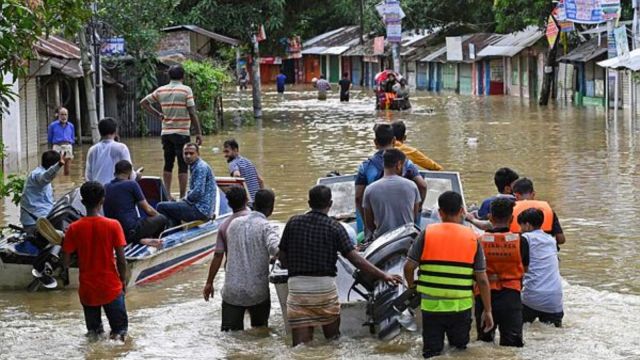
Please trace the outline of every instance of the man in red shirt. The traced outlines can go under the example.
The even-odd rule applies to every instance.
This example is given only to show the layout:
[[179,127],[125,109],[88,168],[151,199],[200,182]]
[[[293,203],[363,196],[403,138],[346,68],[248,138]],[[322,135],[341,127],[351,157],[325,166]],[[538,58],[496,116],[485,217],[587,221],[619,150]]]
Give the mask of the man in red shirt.
[[[126,242],[123,230],[118,221],[99,216],[105,197],[104,187],[99,182],[89,181],[82,185],[80,191],[83,204],[87,210],[87,215],[69,226],[63,242],[63,258],[65,266],[69,267],[71,254],[76,252],[79,271],[79,298],[84,310],[85,320],[89,335],[98,335],[104,332],[101,317],[101,308],[104,308],[111,329],[110,338],[124,341],[128,328],[128,318],[125,305],[126,277],[126,262],[124,252]],[[114,250],[116,255],[114,260]]]

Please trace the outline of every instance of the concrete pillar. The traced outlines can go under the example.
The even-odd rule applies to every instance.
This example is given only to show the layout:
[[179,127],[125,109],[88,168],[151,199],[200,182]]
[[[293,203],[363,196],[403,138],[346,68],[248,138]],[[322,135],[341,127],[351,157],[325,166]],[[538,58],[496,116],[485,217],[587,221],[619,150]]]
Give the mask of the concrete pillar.
[[[9,101],[8,111],[2,114],[2,141],[6,156],[3,162],[3,170],[6,172],[15,172],[20,170],[21,160],[20,158],[22,145],[21,134],[22,133],[20,117],[20,98],[15,96],[13,101]],[[19,81],[14,81],[13,74],[8,73],[3,76],[3,84],[12,84],[11,89],[16,95],[19,92]]]

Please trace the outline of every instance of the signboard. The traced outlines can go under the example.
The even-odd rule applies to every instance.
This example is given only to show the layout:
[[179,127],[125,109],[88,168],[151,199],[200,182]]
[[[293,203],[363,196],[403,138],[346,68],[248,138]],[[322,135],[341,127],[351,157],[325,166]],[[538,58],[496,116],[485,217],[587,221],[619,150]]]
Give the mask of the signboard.
[[621,11],[620,0],[565,0],[563,5],[567,20],[575,23],[594,24],[605,22],[609,20],[614,20],[618,18]]
[[621,9],[620,4],[620,0],[600,0],[600,3],[602,12],[603,20],[607,21],[610,20],[614,20],[618,18],[620,9]]
[[600,0],[564,0],[564,6],[567,20],[577,23],[592,24],[600,23],[604,21],[602,11],[600,4]]
[[380,55],[384,54],[384,36],[374,37],[373,47],[373,51],[374,55]]
[[560,32],[571,32],[575,30],[575,27],[573,22],[567,20],[566,12],[565,10],[564,1],[560,0],[552,13],[560,27]]
[[[380,17],[384,19],[385,15],[385,1],[382,1],[375,6],[375,8]],[[402,9],[401,7],[399,8],[400,14],[400,20],[406,17],[406,15]]]
[[402,31],[401,22],[403,15],[400,5],[399,0],[385,0],[384,9],[384,21],[386,28],[387,41],[394,43],[401,42],[402,38]]
[[553,16],[549,15],[547,25],[546,32],[546,36],[549,44],[549,48],[553,48],[557,40],[559,31],[559,28],[554,19]]
[[106,56],[119,56],[125,54],[124,44],[125,44],[124,38],[120,37],[113,38],[108,38],[103,41],[100,51],[101,55]]
[[476,59],[476,55],[475,46],[473,43],[469,43],[468,47],[469,51],[469,59],[474,60]]
[[446,37],[446,41],[447,59],[449,61],[463,61],[462,41],[462,37]]
[[608,58],[612,58],[617,56],[617,48],[615,39],[614,34],[614,32],[611,32],[607,34],[607,42],[608,54]]
[[261,57],[260,60],[260,64],[266,64],[277,65],[281,65],[282,63],[282,58],[280,57]]
[[623,56],[628,55],[629,51],[628,42],[627,37],[626,28],[624,25],[613,30],[613,34],[615,42],[617,56]]

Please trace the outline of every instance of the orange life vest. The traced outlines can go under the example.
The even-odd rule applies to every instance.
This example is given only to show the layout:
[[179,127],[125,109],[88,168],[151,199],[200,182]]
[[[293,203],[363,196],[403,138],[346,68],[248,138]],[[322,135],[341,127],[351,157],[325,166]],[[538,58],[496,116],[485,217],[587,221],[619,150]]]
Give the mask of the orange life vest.
[[[487,267],[487,276],[490,282],[491,290],[501,290],[505,288],[521,291],[524,272],[520,249],[521,242],[519,233],[508,233],[486,233],[479,238],[481,244],[483,248]],[[479,295],[479,288],[476,284],[474,288],[474,295]]]
[[477,236],[470,228],[454,223],[441,223],[428,225],[425,231],[425,244],[422,250],[417,287],[417,291],[423,294],[421,305],[422,311],[435,312],[458,312],[471,308],[473,304],[473,265],[478,247]]
[[544,215],[544,220],[542,226],[542,230],[548,233],[552,232],[553,218],[553,211],[549,204],[545,201],[531,200],[521,200],[516,202],[513,211],[513,217],[512,222],[510,226],[510,232],[515,233],[520,233],[521,229],[518,223],[517,218],[519,214],[526,210],[530,208],[536,208],[542,210]]

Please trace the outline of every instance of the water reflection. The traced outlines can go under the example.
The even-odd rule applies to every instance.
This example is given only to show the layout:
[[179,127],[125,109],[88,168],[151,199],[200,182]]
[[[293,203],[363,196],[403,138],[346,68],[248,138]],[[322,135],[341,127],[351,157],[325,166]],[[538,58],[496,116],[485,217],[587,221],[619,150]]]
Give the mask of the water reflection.
[[[315,92],[300,88],[280,99],[271,91],[265,96],[264,119],[254,127],[238,126],[237,107],[251,108],[250,98],[227,97],[228,129],[223,134],[206,137],[201,156],[212,165],[217,176],[227,175],[226,164],[220,150],[225,139],[233,136],[239,141],[241,153],[255,162],[267,183],[277,194],[275,217],[279,221],[306,210],[307,189],[332,169],[344,174],[354,173],[359,163],[374,152],[371,128],[376,121],[404,120],[408,128],[408,143],[422,150],[448,170],[461,172],[467,203],[479,203],[483,198],[496,192],[492,177],[497,167],[508,166],[534,180],[538,198],[549,201],[560,217],[568,240],[561,252],[561,270],[565,280],[566,327],[559,330],[535,324],[525,330],[526,347],[518,351],[473,342],[466,353],[450,353],[453,358],[608,358],[640,358],[635,327],[640,320],[640,289],[639,266],[640,238],[633,225],[640,215],[639,182],[637,163],[638,124],[621,116],[617,121],[606,121],[602,109],[558,106],[541,108],[520,99],[497,97],[477,98],[419,93],[414,96],[412,112],[375,112],[371,95],[354,91],[350,104],[340,104],[335,93],[326,103],[315,100]],[[200,300],[200,288],[206,276],[206,265],[200,265],[158,284],[134,289],[128,297],[133,341],[123,347],[109,342],[89,343],[82,337],[83,323],[75,292],[29,294],[18,292],[3,293],[0,299],[0,357],[76,357],[183,358],[189,352],[191,358],[224,358],[241,359],[276,358],[419,358],[421,342],[419,334],[405,334],[388,344],[373,340],[343,339],[334,345],[319,341],[311,347],[290,349],[283,330],[281,313],[274,295],[270,331],[223,335],[218,331],[220,318],[219,292],[223,277],[217,279],[216,298],[210,304]],[[136,166],[146,166],[145,174],[159,175],[163,167],[159,138],[127,139]],[[82,183],[85,148],[77,154],[71,176],[56,178],[54,185],[57,196]],[[17,221],[16,210],[5,201],[4,221]]]

